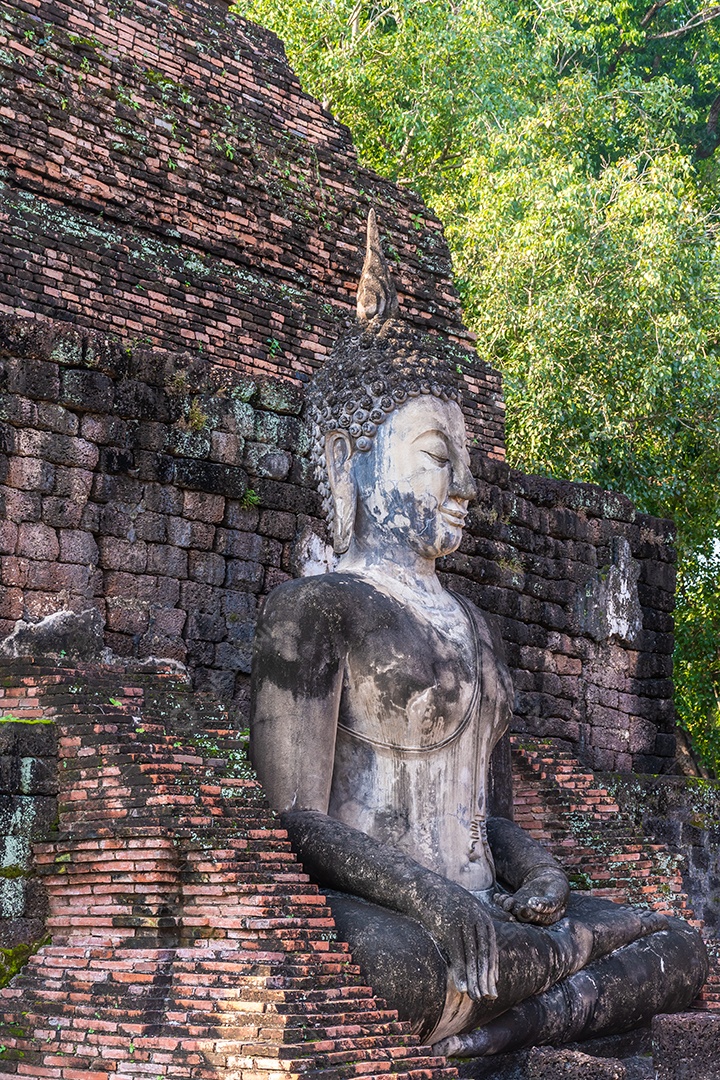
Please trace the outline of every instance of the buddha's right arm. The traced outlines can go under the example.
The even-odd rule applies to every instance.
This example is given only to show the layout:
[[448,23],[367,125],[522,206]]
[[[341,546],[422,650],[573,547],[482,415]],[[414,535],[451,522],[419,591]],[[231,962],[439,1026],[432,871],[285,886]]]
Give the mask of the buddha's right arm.
[[332,597],[320,578],[283,584],[268,597],[257,627],[254,650],[250,723],[250,756],[272,808],[278,812],[298,808],[328,811],[334,763],[337,722],[347,646],[342,631],[341,610],[333,620],[329,611]]
[[460,886],[425,868],[406,855],[323,813],[312,810],[293,810],[280,813],[280,820],[287,831],[293,847],[310,876],[323,887],[345,892],[416,919],[431,934],[446,956],[457,988],[477,1000],[496,997],[497,969],[497,951],[492,918],[484,905]]

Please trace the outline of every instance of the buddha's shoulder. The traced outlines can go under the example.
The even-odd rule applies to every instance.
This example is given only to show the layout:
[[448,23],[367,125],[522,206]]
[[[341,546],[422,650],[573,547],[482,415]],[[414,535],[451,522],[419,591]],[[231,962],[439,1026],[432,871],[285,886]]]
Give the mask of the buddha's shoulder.
[[352,574],[338,573],[330,573],[286,581],[275,588],[269,595],[264,604],[262,616],[265,621],[290,618],[299,621],[315,616],[325,621],[332,617],[344,619],[377,604],[380,600],[380,595],[373,585]]
[[474,621],[478,635],[483,644],[492,650],[501,661],[505,662],[505,649],[499,625],[494,617],[481,609],[468,598],[454,593],[457,599],[459,599],[466,611]]

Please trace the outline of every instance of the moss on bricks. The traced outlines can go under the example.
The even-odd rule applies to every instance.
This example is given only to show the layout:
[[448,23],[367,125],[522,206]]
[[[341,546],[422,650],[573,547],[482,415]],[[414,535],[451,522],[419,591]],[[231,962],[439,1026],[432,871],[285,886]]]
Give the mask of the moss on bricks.
[[10,981],[27,963],[31,956],[38,952],[41,947],[50,943],[50,936],[44,936],[38,940],[28,943],[22,943],[10,948],[0,948],[0,988],[5,987]]

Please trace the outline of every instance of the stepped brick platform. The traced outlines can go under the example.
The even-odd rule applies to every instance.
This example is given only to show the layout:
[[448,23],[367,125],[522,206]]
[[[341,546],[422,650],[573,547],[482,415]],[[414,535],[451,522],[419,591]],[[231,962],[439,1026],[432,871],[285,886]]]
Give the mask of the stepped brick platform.
[[230,727],[225,710],[198,695],[170,673],[132,674],[114,668],[65,669],[16,663],[3,665],[4,683],[19,716],[30,700],[59,727],[59,833],[36,849],[36,861],[47,883],[51,940],[1,994],[0,1076],[42,1077],[46,1080],[118,1080],[129,1077],[270,1080],[302,1074],[331,1080],[391,1075],[416,1080],[441,1080],[456,1075],[411,1036],[364,984],[345,944],[336,942],[329,908],[296,861],[246,762],[243,737]]
[[[419,1080],[450,1080],[455,1072],[418,1042],[366,985],[345,944],[336,941],[330,909],[298,864],[247,763],[244,734],[233,727],[223,706],[196,691],[171,669],[143,670],[143,665],[88,666],[1,661],[2,708],[16,719],[11,726],[51,723],[57,729],[59,761],[58,829],[35,847],[35,865],[44,880],[49,902],[47,929],[52,937],[0,995],[0,1077],[41,1077],[50,1080],[126,1080],[130,1077],[200,1080],[272,1080],[299,1075],[338,1080],[391,1075]],[[574,885],[620,901],[628,899],[694,920],[683,886],[679,860],[657,845],[649,846],[598,779],[552,740],[530,743],[515,739],[516,820],[564,862]],[[720,1009],[718,965],[696,1008]]]
[[[565,868],[573,886],[613,900],[651,907],[668,915],[676,915],[701,930],[703,921],[696,919],[683,884],[681,855],[673,854],[664,845],[650,843],[630,817],[621,811],[611,792],[599,782],[598,777],[552,739],[528,741],[516,735],[513,740],[514,810],[516,822],[552,852]],[[713,962],[710,977],[694,1007],[698,1009],[720,1010],[720,941],[711,938],[705,940]]]

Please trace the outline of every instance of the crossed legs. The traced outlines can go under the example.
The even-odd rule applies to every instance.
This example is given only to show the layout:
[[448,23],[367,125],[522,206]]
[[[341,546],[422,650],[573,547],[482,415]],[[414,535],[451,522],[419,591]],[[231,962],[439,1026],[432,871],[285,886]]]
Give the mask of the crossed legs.
[[679,1011],[691,1004],[707,975],[707,959],[700,935],[679,920],[593,898],[573,895],[565,917],[549,929],[513,921],[498,909],[495,921],[500,961],[497,1000],[474,1002],[448,985],[446,962],[431,936],[415,920],[342,893],[327,893],[340,937],[350,943],[354,957],[378,997],[387,1001],[422,1039],[432,1040],[441,1053],[473,1057],[542,1043],[560,1043],[632,1029],[657,1013]]

